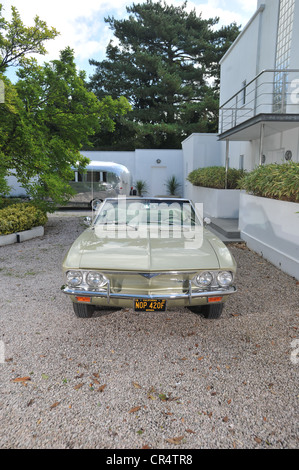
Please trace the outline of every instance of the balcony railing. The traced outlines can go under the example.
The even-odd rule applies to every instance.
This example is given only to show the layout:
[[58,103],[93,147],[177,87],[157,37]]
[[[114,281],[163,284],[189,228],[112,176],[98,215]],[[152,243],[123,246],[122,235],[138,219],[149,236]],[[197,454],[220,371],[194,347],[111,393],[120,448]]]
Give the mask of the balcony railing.
[[299,114],[299,69],[268,69],[262,71],[252,80],[244,86],[220,107],[219,124],[219,133],[221,134],[232,129],[250,119],[260,114],[275,114],[279,115],[292,114]]

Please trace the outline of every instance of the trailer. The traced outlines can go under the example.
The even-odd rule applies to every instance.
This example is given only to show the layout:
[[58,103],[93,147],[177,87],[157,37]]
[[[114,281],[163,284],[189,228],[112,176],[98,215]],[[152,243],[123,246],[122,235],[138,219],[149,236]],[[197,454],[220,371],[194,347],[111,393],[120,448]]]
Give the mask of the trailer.
[[91,161],[81,173],[77,169],[73,168],[73,179],[69,183],[76,193],[69,201],[68,206],[78,206],[91,207],[95,210],[97,208],[98,204],[108,197],[116,197],[120,195],[129,196],[132,192],[132,177],[127,167],[123,165],[112,162]]

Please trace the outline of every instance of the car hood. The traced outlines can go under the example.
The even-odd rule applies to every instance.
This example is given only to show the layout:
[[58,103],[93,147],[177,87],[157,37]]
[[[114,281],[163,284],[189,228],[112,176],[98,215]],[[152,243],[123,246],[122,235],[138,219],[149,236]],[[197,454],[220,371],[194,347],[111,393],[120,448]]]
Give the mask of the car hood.
[[234,261],[229,251],[221,241],[207,230],[203,229],[203,237],[188,239],[184,237],[152,238],[148,232],[144,237],[132,238],[122,235],[121,231],[116,234],[115,238],[99,236],[94,228],[89,228],[79,236],[70,249],[64,260],[64,269],[87,269],[143,271],[167,271],[213,269],[234,269]]

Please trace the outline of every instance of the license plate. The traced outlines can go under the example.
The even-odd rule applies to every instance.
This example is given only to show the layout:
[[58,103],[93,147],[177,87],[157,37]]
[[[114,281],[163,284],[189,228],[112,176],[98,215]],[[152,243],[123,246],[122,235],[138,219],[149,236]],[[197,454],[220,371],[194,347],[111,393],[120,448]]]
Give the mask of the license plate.
[[159,299],[157,300],[139,299],[135,299],[134,302],[134,310],[136,311],[145,312],[162,311],[166,311],[166,300]]

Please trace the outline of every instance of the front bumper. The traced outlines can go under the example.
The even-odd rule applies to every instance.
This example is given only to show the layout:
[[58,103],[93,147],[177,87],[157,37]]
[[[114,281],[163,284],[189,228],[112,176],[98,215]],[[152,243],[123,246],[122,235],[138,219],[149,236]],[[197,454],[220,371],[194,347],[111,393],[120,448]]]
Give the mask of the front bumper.
[[209,297],[221,297],[223,298],[236,292],[236,286],[231,286],[227,288],[217,288],[210,290],[201,290],[193,291],[191,280],[189,283],[189,288],[187,292],[177,293],[168,293],[164,294],[160,292],[157,294],[150,294],[111,292],[110,283],[109,281],[106,289],[101,291],[95,290],[82,289],[78,288],[76,289],[65,286],[63,286],[62,291],[67,295],[72,296],[72,300],[76,302],[78,301],[77,297],[90,297],[91,299],[90,303],[93,304],[103,304],[103,303],[120,306],[121,305],[128,306],[131,301],[140,298],[147,300],[155,300],[164,299],[175,305],[195,305],[207,303]]

